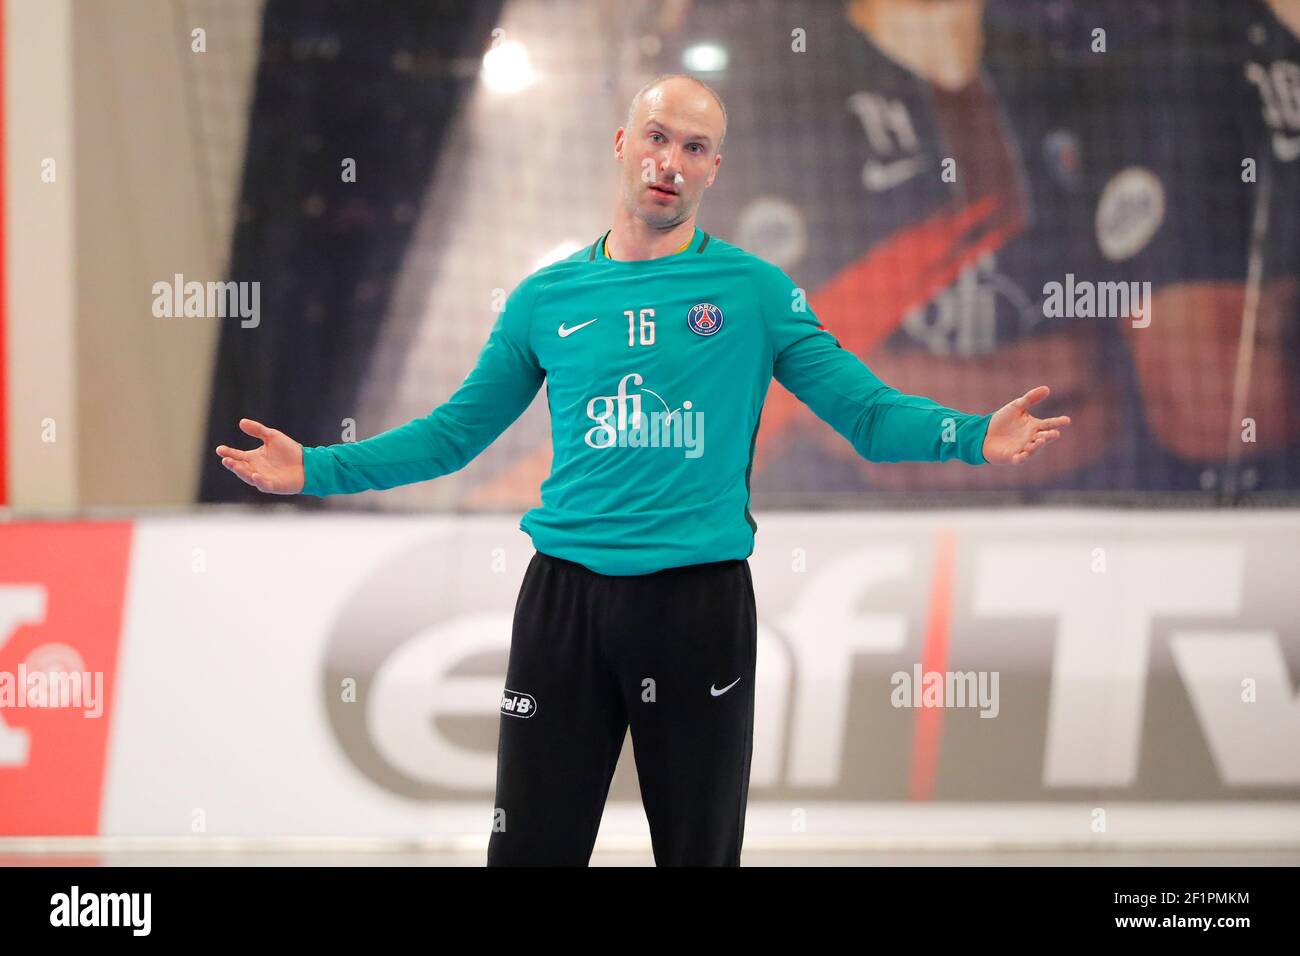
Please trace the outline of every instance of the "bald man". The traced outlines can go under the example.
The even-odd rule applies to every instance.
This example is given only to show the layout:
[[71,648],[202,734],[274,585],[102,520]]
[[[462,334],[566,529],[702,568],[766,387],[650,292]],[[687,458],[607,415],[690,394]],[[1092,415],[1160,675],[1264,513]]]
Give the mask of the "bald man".
[[763,401],[773,376],[870,460],[1021,464],[1059,436],[1069,418],[1037,419],[1028,410],[1049,393],[1042,385],[987,415],[966,414],[888,387],[820,325],[798,288],[780,269],[704,232],[696,223],[697,208],[720,170],[727,112],[716,92],[694,77],[670,73],[639,90],[613,143],[621,186],[610,229],[586,248],[525,278],[508,299],[472,372],[451,398],[424,417],[360,442],[305,448],[280,432],[245,418],[239,427],[264,443],[250,452],[218,446],[224,466],[266,494],[349,494],[435,478],[463,468],[524,412],[545,381],[552,420],[553,462],[540,501],[520,522],[536,547],[517,600],[500,719],[496,808],[488,852],[488,865],[585,865],[589,860],[623,739],[630,726],[642,795],[658,865],[739,865],[751,761],[757,619],[749,564],[757,528],[749,509],[749,478]]

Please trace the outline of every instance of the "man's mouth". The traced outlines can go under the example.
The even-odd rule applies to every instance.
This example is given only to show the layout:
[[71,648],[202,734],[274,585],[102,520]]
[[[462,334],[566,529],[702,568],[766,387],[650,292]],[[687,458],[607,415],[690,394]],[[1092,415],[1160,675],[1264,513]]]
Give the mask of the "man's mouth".
[[649,187],[652,192],[673,196],[677,195],[677,191],[670,186],[659,184],[653,184]]

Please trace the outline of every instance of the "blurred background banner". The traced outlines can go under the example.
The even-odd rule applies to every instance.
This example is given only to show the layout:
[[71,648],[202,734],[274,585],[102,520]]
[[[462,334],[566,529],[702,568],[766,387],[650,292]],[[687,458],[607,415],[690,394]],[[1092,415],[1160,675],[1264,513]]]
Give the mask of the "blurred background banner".
[[[751,787],[752,837],[780,837],[807,832],[825,837],[974,836],[1029,845],[1300,843],[1300,719],[1290,677],[1300,666],[1291,563],[1300,520],[1232,511],[1189,516],[1043,510],[1013,517],[995,513],[768,515],[752,562],[759,613],[758,683]],[[515,598],[531,552],[526,537],[506,518],[258,517],[143,518],[131,526],[32,524],[0,528],[0,552],[39,556],[18,573],[8,561],[0,594],[0,675],[59,661],[66,670],[104,675],[100,706],[0,709],[0,833],[156,836],[188,832],[200,813],[203,834],[241,836],[328,834],[482,838],[491,821],[500,697]],[[612,783],[606,834],[646,835],[630,744]],[[904,805],[914,812],[882,833],[880,812]],[[103,566],[90,592],[71,587],[96,562]]]
[[[892,386],[982,414],[1041,381],[1054,389],[1043,413],[1072,415],[1071,438],[1024,470],[868,463],[774,382],[765,408],[752,479],[755,507],[839,507],[916,502],[1293,502],[1300,487],[1300,236],[1300,4],[1295,0],[948,0],[530,0],[357,3],[350,0],[55,0],[43,5],[7,0],[9,437],[5,460],[15,508],[152,507],[262,499],[223,470],[210,448],[239,440],[237,419],[254,416],[311,445],[358,439],[430,413],[467,375],[506,296],[528,272],[590,243],[606,229],[615,190],[614,136],[634,90],[659,71],[688,69],[717,87],[731,115],[720,174],[700,209],[704,229],[780,265],[801,285],[822,322]],[[551,453],[544,396],[464,471],[426,484],[299,507],[520,511],[536,503]],[[225,282],[257,295],[257,317],[187,308],[188,290]],[[47,418],[65,431],[62,445],[49,441]]]
[[[514,603],[531,548],[517,524],[551,467],[546,395],[464,470],[428,483],[334,499],[263,497],[220,467],[215,445],[251,446],[237,420],[254,417],[309,445],[358,440],[431,412],[465,380],[507,296],[530,272],[591,244],[607,229],[617,187],[613,140],[634,92],[659,72],[688,70],[718,89],[730,113],[722,166],[700,209],[700,227],[785,269],[825,326],[891,386],[981,414],[1044,382],[1054,390],[1040,414],[1072,417],[1066,438],[1022,468],[870,463],[773,381],[752,469],[761,670],[748,825],[755,836],[1095,844],[1300,846],[1300,606],[1293,581],[1300,548],[1300,0],[0,0],[3,71],[3,320],[0,348],[0,835],[381,834],[483,842],[490,819],[498,710]],[[605,832],[645,838],[628,748],[613,786]],[[19,706],[20,673],[46,688],[88,674],[84,707]]]
[[[690,67],[719,89],[731,116],[722,169],[700,212],[704,228],[782,266],[804,288],[823,323],[891,385],[982,413],[1041,381],[1055,389],[1047,413],[1073,416],[1072,438],[1031,469],[970,469],[932,464],[871,465],[776,384],[766,405],[753,479],[758,507],[844,506],[862,497],[982,492],[1179,492],[1220,497],[1300,490],[1300,389],[1296,283],[1300,268],[1300,74],[1295,3],[1153,2],[769,2],[421,4],[371,7],[270,1],[264,8],[229,275],[263,280],[264,327],[222,326],[205,447],[229,439],[240,415],[262,418],[314,445],[365,436],[426,413],[459,385],[485,339],[501,294],[538,266],[591,242],[605,229],[613,185],[612,137],[632,92],[653,73]],[[524,508],[534,503],[551,454],[542,398],[470,468],[434,483],[369,497],[374,508]],[[205,457],[202,500],[250,500],[257,496]],[[344,159],[356,159],[356,183],[339,180]]]

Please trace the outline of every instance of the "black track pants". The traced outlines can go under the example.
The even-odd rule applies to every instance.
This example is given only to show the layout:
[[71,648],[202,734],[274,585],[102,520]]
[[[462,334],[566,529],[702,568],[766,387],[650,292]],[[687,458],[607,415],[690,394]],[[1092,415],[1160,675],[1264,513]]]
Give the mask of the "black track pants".
[[494,824],[488,848],[488,865],[587,865],[623,740],[630,725],[641,792],[657,865],[739,865],[752,752],[756,634],[755,598],[746,559],[686,566],[638,576],[605,576],[569,561],[536,552],[527,570],[517,602],[500,724]]

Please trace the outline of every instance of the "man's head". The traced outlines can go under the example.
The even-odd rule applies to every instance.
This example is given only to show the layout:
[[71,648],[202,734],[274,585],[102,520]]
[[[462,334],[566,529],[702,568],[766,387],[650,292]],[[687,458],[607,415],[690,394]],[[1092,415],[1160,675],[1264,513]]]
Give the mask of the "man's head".
[[625,125],[615,135],[615,156],[623,166],[620,176],[622,200],[630,212],[654,228],[668,229],[693,216],[707,187],[712,184],[722,159],[720,151],[726,132],[726,112],[720,98],[708,85],[686,74],[667,74],[650,81],[633,97]]

